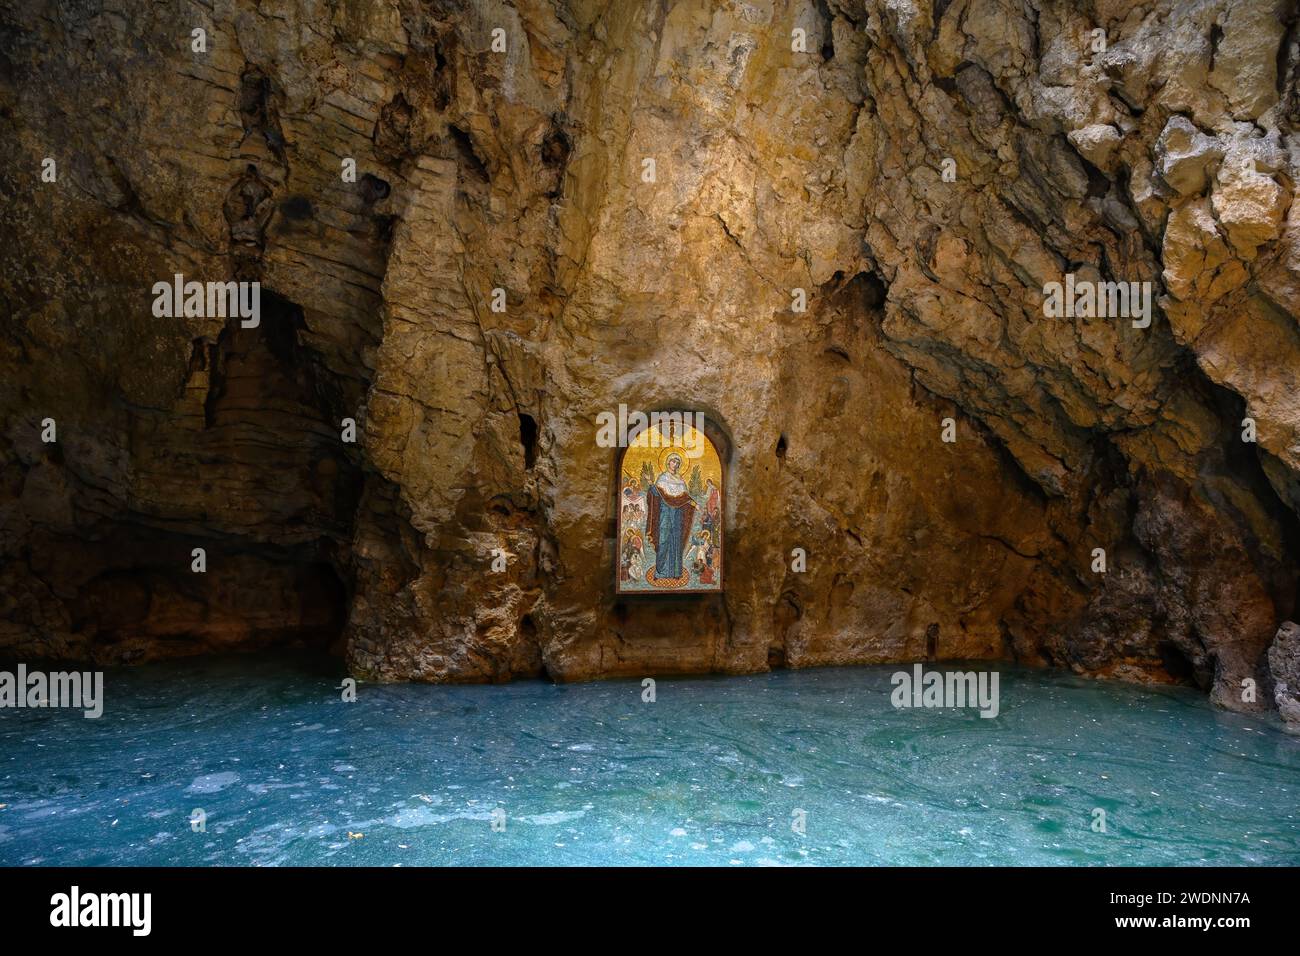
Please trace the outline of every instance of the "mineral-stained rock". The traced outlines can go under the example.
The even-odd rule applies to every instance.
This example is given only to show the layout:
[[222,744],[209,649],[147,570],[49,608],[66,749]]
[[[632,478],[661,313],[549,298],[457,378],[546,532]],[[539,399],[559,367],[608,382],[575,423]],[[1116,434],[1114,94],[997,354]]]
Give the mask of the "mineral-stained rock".
[[1210,167],[1223,158],[1223,150],[1216,139],[1204,134],[1182,115],[1174,115],[1169,119],[1156,144],[1156,168],[1161,179],[1179,196],[1187,196],[1203,192],[1209,181]]
[[1258,246],[1270,242],[1277,237],[1288,205],[1284,191],[1272,177],[1256,170],[1253,165],[1227,164],[1220,169],[1212,199],[1215,215],[1225,230],[1229,242],[1242,260],[1254,259]]
[[1099,169],[1109,172],[1113,171],[1113,159],[1122,139],[1121,133],[1113,126],[1104,123],[1090,125],[1069,133],[1067,137],[1081,155]]
[[1285,727],[1291,732],[1300,734],[1300,625],[1285,620],[1280,627],[1268,651],[1269,668],[1274,690],[1274,700]]
[[[0,653],[120,661],[298,642],[337,643],[354,673],[381,680],[488,681],[543,674],[560,680],[922,659],[1007,659],[1133,679],[1194,682],[1239,709],[1241,680],[1267,678],[1266,649],[1279,621],[1294,614],[1300,568],[1300,221],[1291,198],[1298,177],[1295,11],[1274,0],[796,2],[533,0],[169,4],[116,0],[56,12],[0,0],[0,216],[10,240],[0,247]],[[597,446],[595,416],[618,408],[702,410],[716,431],[727,473],[724,594],[626,599],[614,595],[616,450]],[[155,317],[149,290],[174,277],[262,282],[261,327],[213,316]],[[1044,315],[1044,289],[1069,273],[1085,283],[1152,282],[1153,317]],[[206,549],[207,572],[191,571],[192,549]]]

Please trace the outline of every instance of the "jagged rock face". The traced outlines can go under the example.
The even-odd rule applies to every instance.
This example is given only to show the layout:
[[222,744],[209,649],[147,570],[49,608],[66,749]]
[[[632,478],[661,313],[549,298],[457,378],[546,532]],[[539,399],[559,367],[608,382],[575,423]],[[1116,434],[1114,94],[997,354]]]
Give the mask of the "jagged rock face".
[[[1196,680],[1226,706],[1243,707],[1241,681],[1266,678],[1266,647],[1297,601],[1300,459],[1300,212],[1292,202],[1300,96],[1294,9],[1279,2],[708,2],[232,3],[162,12],[141,0],[110,0],[59,17],[5,2],[0,38],[0,127],[5,135],[3,280],[0,643],[9,653],[124,660],[338,635],[354,673],[384,680],[481,681],[544,673],[562,679],[939,658],[1009,659],[1135,679]],[[727,475],[726,591],[722,596],[615,598],[614,535],[617,451],[597,446],[595,416],[618,408],[703,410],[720,434]],[[198,280],[259,279],[269,301],[260,331],[216,318],[154,319],[148,290],[177,272]],[[1043,291],[1069,273],[1084,281],[1151,281],[1156,303],[1149,328],[1122,318],[1046,317]],[[208,549],[206,576],[189,571],[191,548]],[[39,181],[45,156],[58,160],[57,183]],[[58,443],[41,443],[42,419],[57,420]],[[342,419],[358,421],[358,443],[340,441]],[[492,549],[512,555],[505,573],[491,571]],[[807,551],[807,571],[791,570],[791,549]]]
[[1300,627],[1293,622],[1287,621],[1282,623],[1268,651],[1269,671],[1273,686],[1274,700],[1285,727],[1289,732],[1300,734]]

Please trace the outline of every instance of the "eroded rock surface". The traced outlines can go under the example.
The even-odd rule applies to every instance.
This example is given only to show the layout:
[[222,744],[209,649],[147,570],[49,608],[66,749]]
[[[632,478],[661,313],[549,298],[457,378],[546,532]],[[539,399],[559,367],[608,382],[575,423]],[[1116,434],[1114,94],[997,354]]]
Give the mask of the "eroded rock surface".
[[1292,733],[1300,734],[1300,626],[1289,620],[1281,625],[1268,652],[1269,667],[1274,689],[1274,700],[1285,727]]
[[[71,9],[0,3],[0,135],[4,135],[0,435],[0,646],[10,654],[126,660],[340,635],[352,671],[379,680],[484,681],[544,673],[562,679],[944,658],[1010,659],[1132,679],[1197,681],[1225,706],[1243,708],[1242,680],[1267,676],[1266,650],[1279,623],[1296,611],[1300,492],[1300,214],[1295,205],[1298,46],[1293,5],[1274,0],[729,2],[228,2],[199,7],[110,0]],[[614,598],[615,451],[596,446],[595,416],[618,407],[703,410],[725,438],[728,588],[721,598]],[[271,304],[256,332],[216,318],[154,319],[148,290],[178,272],[195,279],[260,279]],[[1153,282],[1157,308],[1148,328],[1122,318],[1046,318],[1043,288],[1070,273],[1081,280]],[[207,576],[189,572],[190,548],[209,549]],[[359,423],[355,446],[338,440],[344,417]],[[511,554],[507,572],[490,572],[492,548]],[[58,443],[40,442],[42,419],[58,421]],[[42,158],[57,160],[58,182],[41,183]],[[956,419],[957,442],[940,442],[942,419]],[[790,570],[794,547],[808,551],[807,572]]]

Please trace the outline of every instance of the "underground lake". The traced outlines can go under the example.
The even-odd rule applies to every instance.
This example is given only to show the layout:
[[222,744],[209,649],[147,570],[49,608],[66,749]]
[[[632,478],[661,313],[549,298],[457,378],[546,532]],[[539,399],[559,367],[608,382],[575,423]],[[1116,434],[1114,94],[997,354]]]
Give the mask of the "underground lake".
[[175,662],[107,672],[103,717],[88,720],[75,710],[0,711],[0,865],[851,865],[1295,865],[1300,855],[1300,739],[1283,733],[1277,720],[1218,711],[1193,688],[1121,684],[1046,671],[1000,668],[1000,712],[989,720],[973,709],[898,709],[890,701],[897,666],[776,671],[756,676],[659,679],[651,696],[639,680],[556,685],[535,680],[500,686],[358,685],[355,702],[344,702],[337,673],[293,657]]

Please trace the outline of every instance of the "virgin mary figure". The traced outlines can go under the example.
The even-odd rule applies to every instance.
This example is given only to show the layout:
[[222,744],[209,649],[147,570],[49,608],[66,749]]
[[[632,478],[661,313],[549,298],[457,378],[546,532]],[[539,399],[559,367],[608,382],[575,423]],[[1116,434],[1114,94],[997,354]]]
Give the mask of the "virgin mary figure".
[[646,495],[647,506],[646,531],[655,551],[654,579],[666,584],[683,578],[683,556],[690,533],[696,505],[688,492],[686,483],[679,477],[683,457],[674,452],[667,457],[664,469]]

